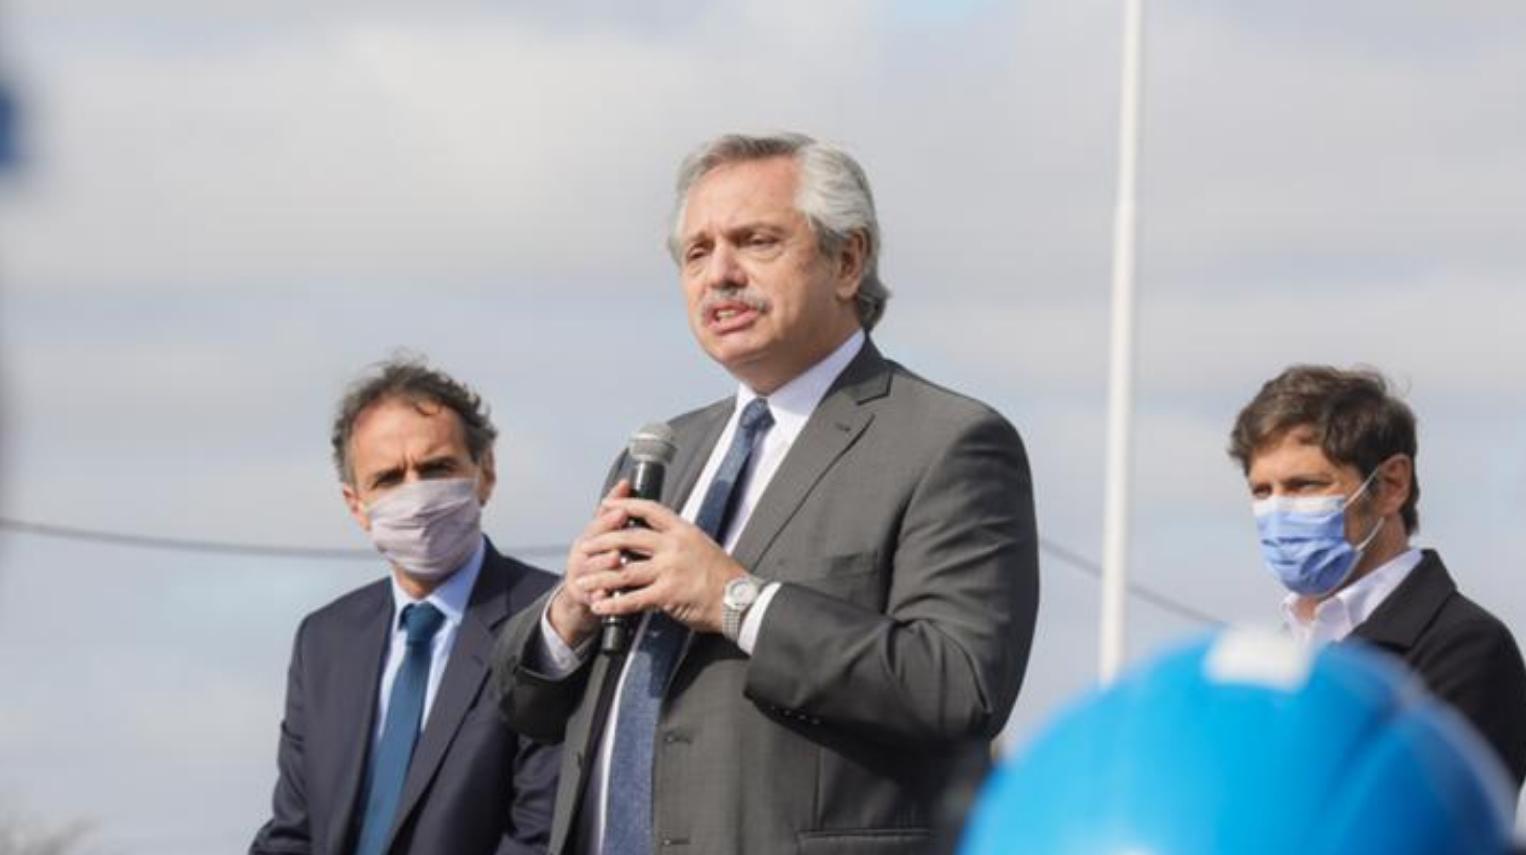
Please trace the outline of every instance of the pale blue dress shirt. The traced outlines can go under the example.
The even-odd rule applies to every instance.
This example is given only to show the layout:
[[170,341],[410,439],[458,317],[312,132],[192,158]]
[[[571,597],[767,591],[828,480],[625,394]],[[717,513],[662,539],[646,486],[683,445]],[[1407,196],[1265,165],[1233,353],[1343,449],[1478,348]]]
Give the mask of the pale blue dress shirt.
[[401,613],[406,606],[418,602],[429,602],[441,612],[445,620],[431,641],[431,661],[420,725],[421,733],[427,720],[473,589],[485,559],[486,544],[485,537],[470,558],[442,584],[422,600],[414,600],[402,589],[394,575],[390,576],[393,601],[392,627],[377,702],[377,714],[372,736],[372,749],[380,738],[386,719],[392,688],[405,657],[406,647],[406,634],[401,621]]

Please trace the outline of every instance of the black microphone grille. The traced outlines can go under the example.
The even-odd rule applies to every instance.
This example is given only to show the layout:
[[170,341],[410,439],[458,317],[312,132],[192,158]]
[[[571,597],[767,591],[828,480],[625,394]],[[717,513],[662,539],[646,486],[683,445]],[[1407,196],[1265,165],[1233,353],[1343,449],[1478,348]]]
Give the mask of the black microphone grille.
[[628,454],[635,462],[658,463],[665,466],[671,463],[676,454],[676,446],[673,432],[670,426],[663,422],[654,422],[641,427],[630,439],[628,446]]

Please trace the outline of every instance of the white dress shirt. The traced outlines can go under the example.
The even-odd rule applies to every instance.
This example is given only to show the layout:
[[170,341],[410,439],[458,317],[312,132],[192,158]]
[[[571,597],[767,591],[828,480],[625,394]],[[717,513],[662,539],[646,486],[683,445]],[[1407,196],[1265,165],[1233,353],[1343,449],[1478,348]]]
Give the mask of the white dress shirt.
[[1296,605],[1301,596],[1290,593],[1282,602],[1283,621],[1292,637],[1306,645],[1321,645],[1343,640],[1372,614],[1422,560],[1422,551],[1411,547],[1317,605],[1310,620],[1306,621],[1297,614]]
[[372,736],[372,747],[382,737],[392,689],[405,657],[406,649],[406,632],[401,623],[402,610],[413,603],[429,602],[443,614],[444,621],[431,640],[431,660],[419,730],[424,728],[473,589],[485,559],[485,538],[467,562],[423,600],[415,600],[402,590],[394,574],[390,577],[393,602],[392,629],[379,691],[377,714]]
[[[792,445],[830,387],[863,347],[866,335],[858,330],[831,354],[765,398],[774,421],[749,460],[743,493],[737,501],[722,548],[731,553],[757,504]],[[591,772],[596,803],[593,810],[583,810],[581,821],[586,840],[593,842],[592,855],[602,855],[608,784],[608,765],[605,760],[612,749],[618,722],[612,719],[605,725]],[[742,383],[736,393],[736,404],[680,514],[692,523],[731,442],[744,407],[756,398],[762,397]],[[591,653],[592,639],[573,650],[561,640],[549,623],[549,604],[541,619],[541,665],[552,677],[562,677],[574,671]],[[770,581],[746,615],[739,631],[738,646],[750,656],[769,606],[780,585]],[[610,711],[618,709],[627,670],[622,670]],[[648,618],[643,617],[631,642],[632,650],[638,645]]]

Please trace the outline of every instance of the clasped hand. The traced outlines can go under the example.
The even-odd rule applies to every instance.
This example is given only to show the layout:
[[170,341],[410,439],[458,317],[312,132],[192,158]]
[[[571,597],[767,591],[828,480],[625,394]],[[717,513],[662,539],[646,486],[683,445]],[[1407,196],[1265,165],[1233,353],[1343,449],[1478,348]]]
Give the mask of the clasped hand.
[[[632,615],[657,608],[697,632],[719,633],[722,620],[722,594],[727,581],[745,574],[744,569],[700,529],[659,503],[630,497],[630,485],[622,479],[602,500],[595,516],[573,544],[568,557],[564,584],[552,604],[550,618],[554,629],[569,645],[576,646],[595,634],[603,615]],[[641,520],[646,527],[626,527],[631,519]]]

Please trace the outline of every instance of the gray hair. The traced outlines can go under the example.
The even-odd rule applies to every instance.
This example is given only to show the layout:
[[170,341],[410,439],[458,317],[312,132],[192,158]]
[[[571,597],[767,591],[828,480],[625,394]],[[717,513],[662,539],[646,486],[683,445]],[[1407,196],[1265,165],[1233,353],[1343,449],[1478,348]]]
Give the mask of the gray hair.
[[353,466],[349,456],[349,446],[358,417],[372,406],[385,401],[399,400],[417,407],[441,407],[451,409],[458,417],[471,460],[478,464],[491,448],[497,434],[481,397],[470,388],[442,371],[430,368],[420,356],[403,353],[373,367],[372,372],[354,382],[340,402],[331,431],[331,444],[334,463],[343,482],[355,486]]
[[676,186],[676,203],[668,240],[670,252],[676,261],[680,256],[679,235],[689,192],[707,174],[727,164],[783,157],[794,157],[801,176],[795,205],[807,219],[823,255],[834,256],[856,233],[863,236],[866,246],[864,270],[856,298],[859,321],[866,331],[872,330],[882,316],[891,293],[878,275],[880,232],[868,178],[859,164],[842,149],[798,133],[780,133],[761,136],[726,134],[705,143],[688,156],[679,169]]

